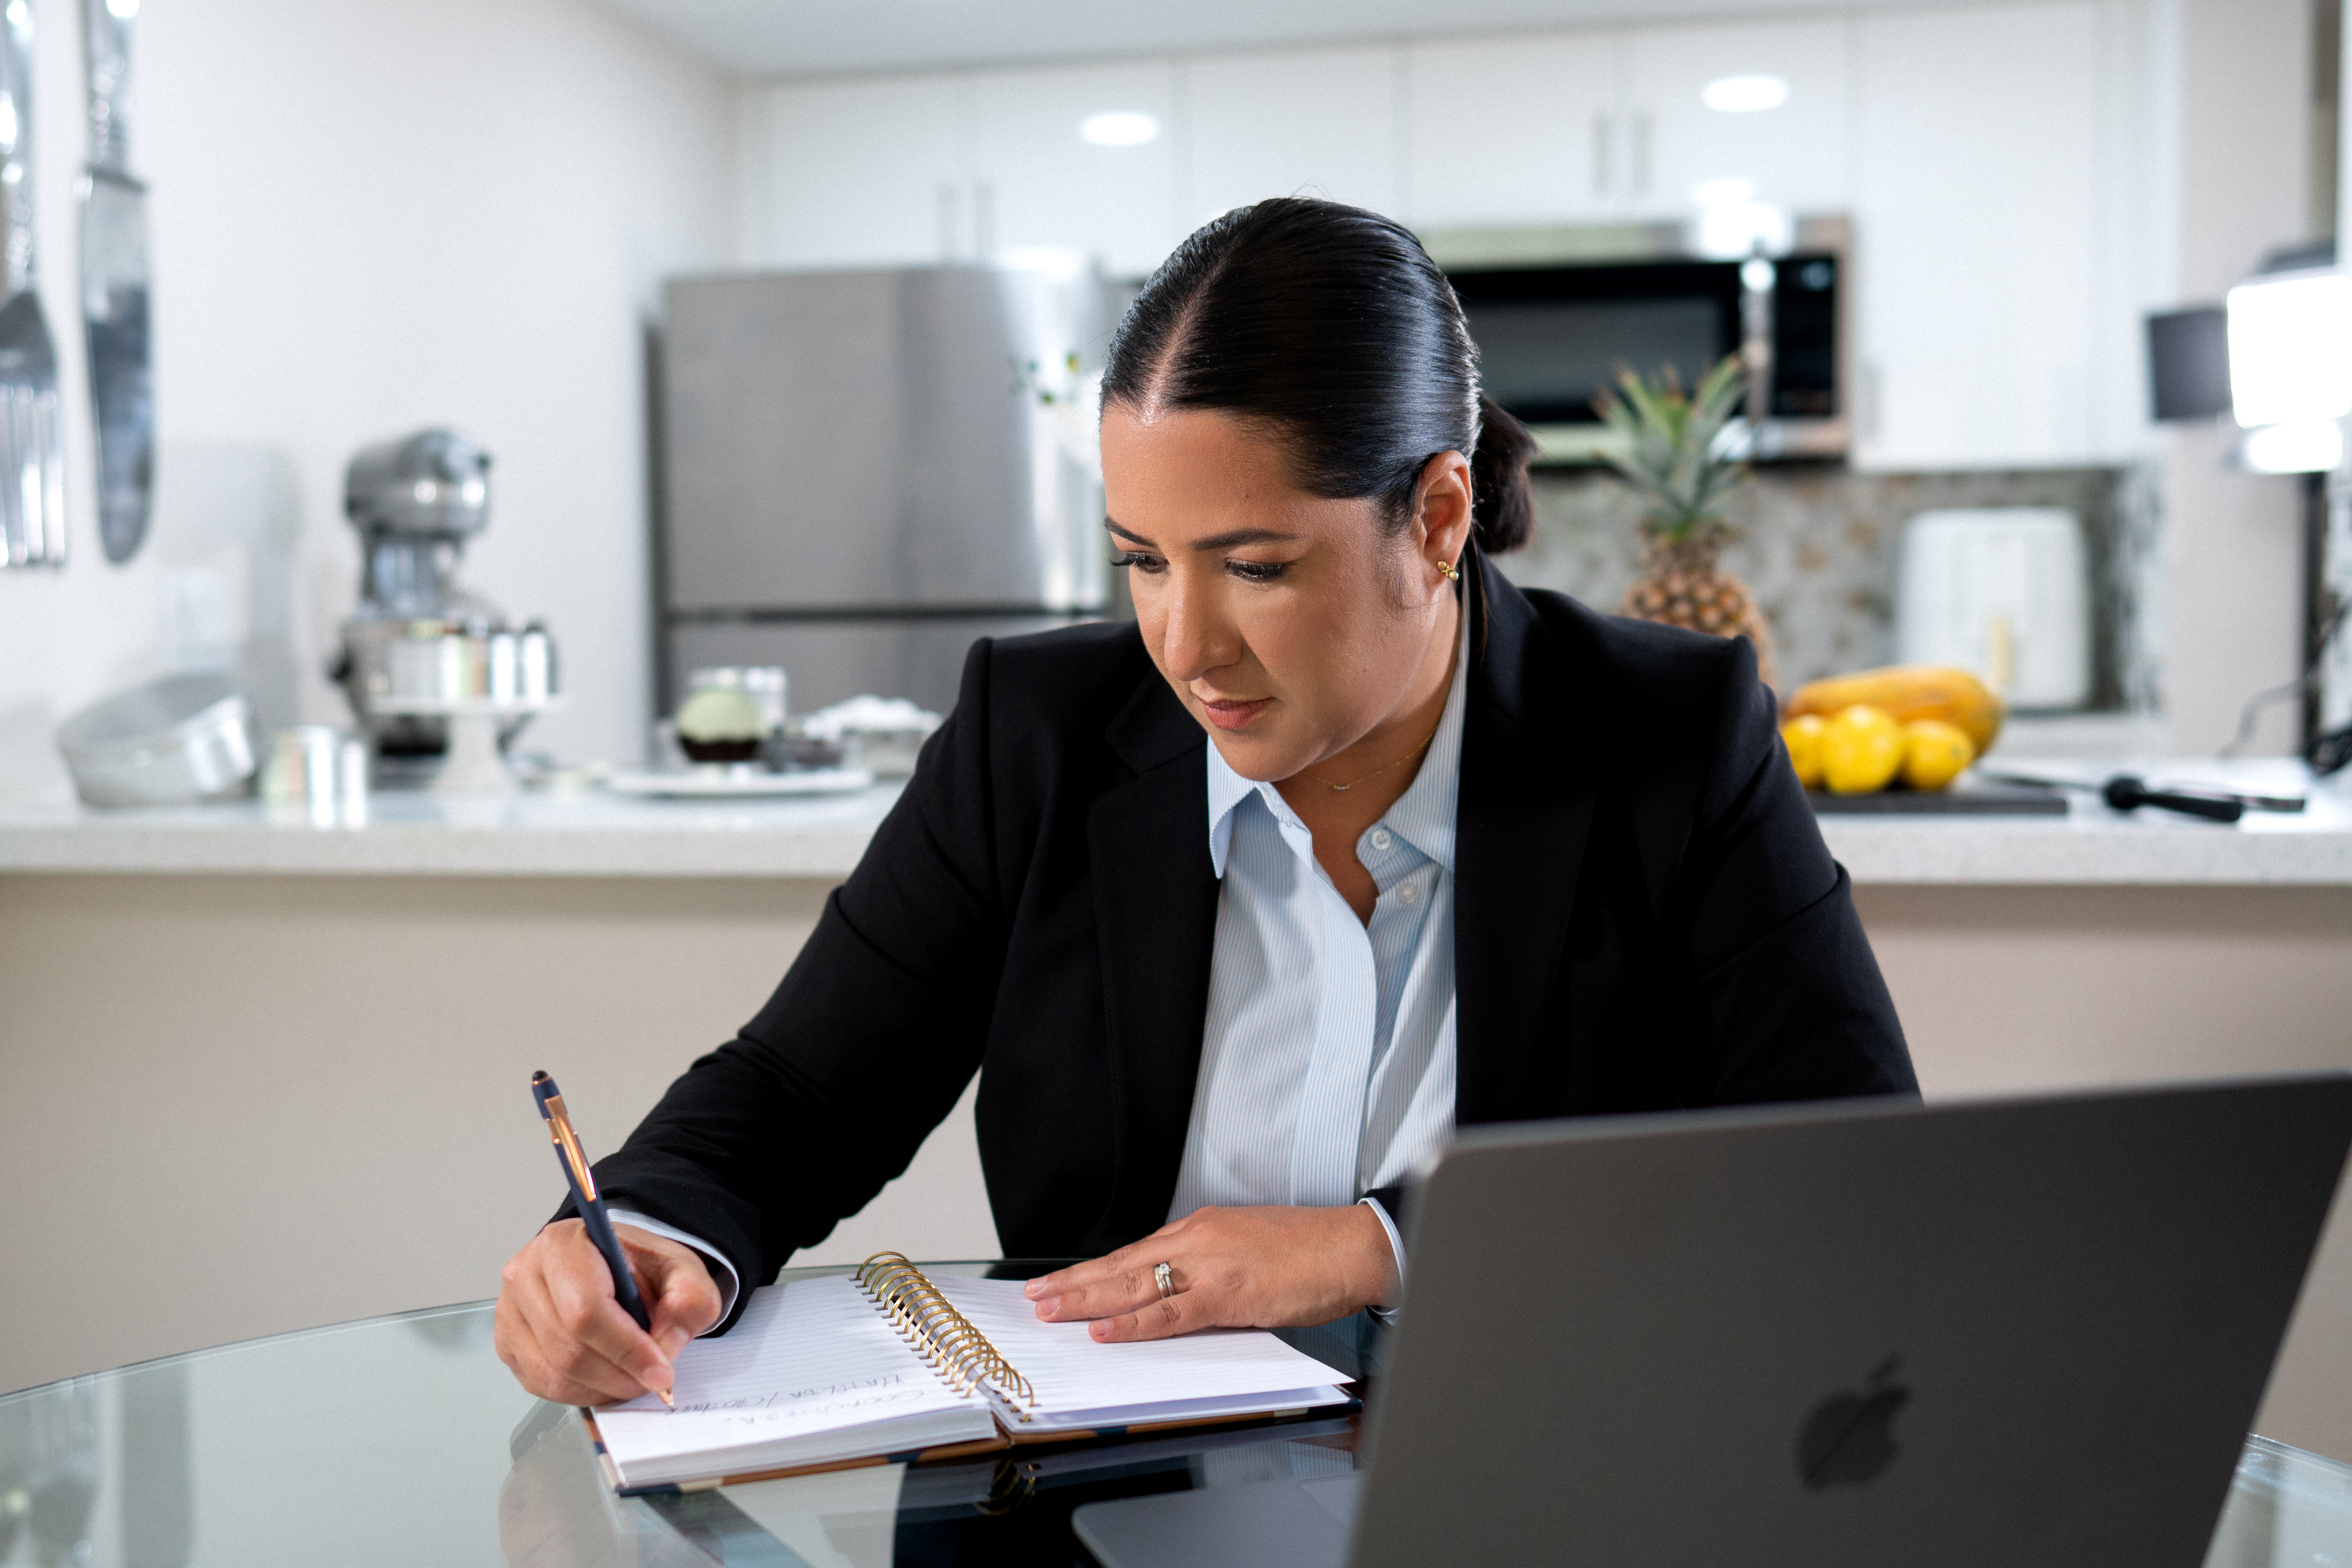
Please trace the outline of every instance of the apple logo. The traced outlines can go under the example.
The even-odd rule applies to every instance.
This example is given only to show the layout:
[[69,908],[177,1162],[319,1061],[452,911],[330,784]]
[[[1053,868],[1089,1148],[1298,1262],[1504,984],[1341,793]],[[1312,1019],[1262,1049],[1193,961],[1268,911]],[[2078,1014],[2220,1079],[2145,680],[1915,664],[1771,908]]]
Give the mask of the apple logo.
[[1880,1475],[1899,1453],[1892,1429],[1893,1420],[1910,1397],[1910,1388],[1891,1381],[1900,1359],[1892,1354],[1871,1372],[1862,1391],[1840,1391],[1824,1399],[1803,1423],[1796,1447],[1800,1476],[1806,1487],[1819,1490],[1842,1483],[1862,1485]]

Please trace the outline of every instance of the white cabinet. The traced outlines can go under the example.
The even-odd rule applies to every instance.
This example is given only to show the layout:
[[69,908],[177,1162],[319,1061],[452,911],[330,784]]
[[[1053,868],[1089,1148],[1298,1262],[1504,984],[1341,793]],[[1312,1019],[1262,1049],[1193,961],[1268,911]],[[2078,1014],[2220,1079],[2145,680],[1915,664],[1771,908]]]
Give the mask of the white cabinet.
[[[1067,249],[1100,258],[1114,273],[1148,272],[1176,239],[1174,65],[1154,64],[914,76],[776,87],[755,100],[746,190],[751,260],[765,267],[924,264],[1029,247]],[[1158,128],[1151,140],[1132,145],[1097,145],[1082,139],[1079,127],[1092,114],[1122,111],[1149,114]]]
[[[1857,12],[1827,17],[1600,28],[1041,68],[986,70],[774,87],[757,93],[745,180],[750,258],[759,265],[907,265],[1037,247],[1088,253],[1117,275],[1147,273],[1192,228],[1232,206],[1278,194],[1307,192],[1393,214],[1423,231],[1688,221],[1705,182],[1747,180],[1758,200],[1795,212],[1853,215],[1854,460],[1875,468],[2000,468],[2112,460],[2137,429],[2137,274],[2119,259],[2147,254],[2161,181],[2144,173],[2162,127],[2133,119],[2127,72],[2153,68],[2119,57],[2116,28],[2128,0],[2011,0],[1999,5]],[[1769,76],[1788,84],[1784,102],[1748,113],[1707,108],[1704,89],[1727,78]],[[1087,116],[1118,110],[1153,116],[1159,134],[1131,145],[1094,145],[1079,134]]]
[[1237,206],[1278,195],[1313,195],[1394,216],[1399,196],[1399,48],[1381,47],[1209,58],[1191,62],[1186,73],[1190,186],[1182,204],[1187,230]]
[[958,84],[947,77],[912,77],[835,84],[793,85],[765,89],[751,104],[745,196],[750,259],[763,266],[861,266],[937,262],[956,250],[957,195],[960,174]]
[[1856,463],[1876,468],[2015,467],[2081,462],[2094,455],[2095,279],[2098,274],[2099,16],[2091,4],[2039,5],[1937,13],[1866,16],[1859,21],[1855,251],[1861,380]]
[[[1838,20],[1731,24],[1525,36],[1413,46],[1407,50],[1407,180],[1412,221],[1433,227],[1624,220],[1684,221],[1696,215],[1698,186],[1709,181],[1745,180],[1756,199],[1801,213],[1841,210],[1846,202],[1850,163],[1850,23]],[[1786,100],[1769,109],[1730,113],[1706,106],[1702,91],[1723,79],[1763,76],[1786,84]]]
[[1622,42],[1613,33],[1542,35],[1412,45],[1406,51],[1404,215],[1418,228],[1567,224],[1614,216],[1623,197],[1625,152],[1616,121]]
[[[1157,265],[1180,239],[1175,189],[1176,67],[1171,61],[1063,68],[978,72],[967,79],[968,156],[980,250],[998,252],[1032,247],[1066,248],[1097,257],[1113,275],[1142,275]],[[1123,145],[1097,145],[1081,137],[1080,125],[1096,114],[1150,115],[1158,131],[1148,142]]]
[[[1743,181],[1757,200],[1800,214],[1843,210],[1849,194],[1849,22],[1840,20],[1720,25],[1640,29],[1627,37],[1622,115],[1627,150],[1626,207],[1632,214],[1666,219],[1686,218],[1697,208],[1699,188],[1713,182]],[[1712,108],[1702,96],[1712,84],[1731,88],[1761,78],[1781,85],[1786,97],[1769,107],[1733,110]]]

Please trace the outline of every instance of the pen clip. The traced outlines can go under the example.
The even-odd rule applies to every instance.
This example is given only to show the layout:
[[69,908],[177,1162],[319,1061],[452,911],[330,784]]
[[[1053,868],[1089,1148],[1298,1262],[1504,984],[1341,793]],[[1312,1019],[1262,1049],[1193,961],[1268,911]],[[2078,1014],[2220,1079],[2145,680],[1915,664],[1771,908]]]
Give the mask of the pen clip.
[[532,1080],[534,1097],[544,1119],[550,1123],[551,1137],[578,1188],[583,1203],[597,1201],[598,1194],[591,1168],[569,1120],[560,1090],[551,1079],[542,1071],[534,1074]]

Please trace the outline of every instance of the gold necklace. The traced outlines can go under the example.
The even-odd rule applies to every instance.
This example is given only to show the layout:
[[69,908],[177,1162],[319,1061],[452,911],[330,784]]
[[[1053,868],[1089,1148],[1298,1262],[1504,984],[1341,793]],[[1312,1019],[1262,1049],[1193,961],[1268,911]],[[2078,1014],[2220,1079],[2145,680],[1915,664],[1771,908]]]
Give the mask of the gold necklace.
[[1302,775],[1337,793],[1344,793],[1355,786],[1386,773],[1420,755],[1433,742],[1436,732],[1433,729],[1429,737],[1410,752],[1378,769],[1344,784],[1332,784],[1304,769],[1300,770]]

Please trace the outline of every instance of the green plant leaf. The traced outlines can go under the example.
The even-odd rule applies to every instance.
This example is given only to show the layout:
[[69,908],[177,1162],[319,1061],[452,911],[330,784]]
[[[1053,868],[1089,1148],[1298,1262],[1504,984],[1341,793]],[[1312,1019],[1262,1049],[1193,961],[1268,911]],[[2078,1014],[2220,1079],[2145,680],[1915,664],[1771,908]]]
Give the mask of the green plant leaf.
[[1606,464],[1643,497],[1647,513],[1643,527],[1668,543],[1718,533],[1723,529],[1722,510],[1725,498],[1745,476],[1744,465],[1717,455],[1715,443],[1736,413],[1747,388],[1743,365],[1735,354],[1714,365],[1687,394],[1671,365],[1654,377],[1645,377],[1630,367],[1619,366],[1615,386],[1595,401],[1595,413],[1624,442],[1624,450],[1604,453]]

